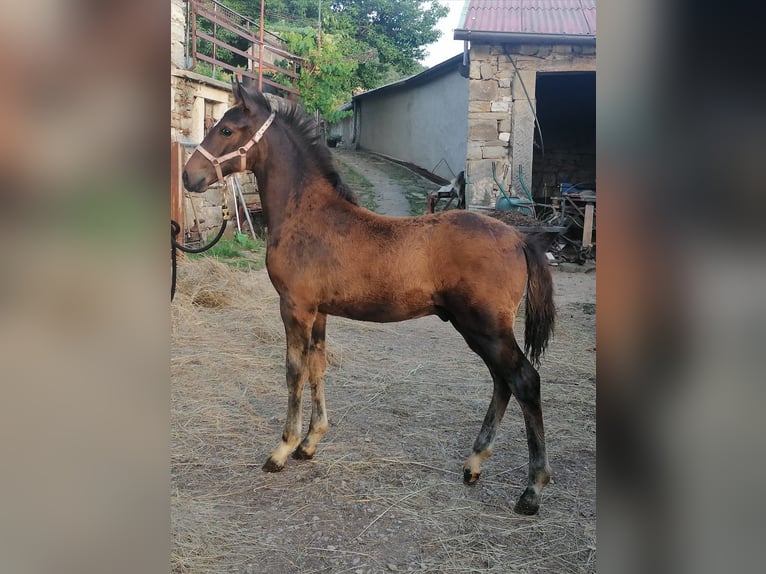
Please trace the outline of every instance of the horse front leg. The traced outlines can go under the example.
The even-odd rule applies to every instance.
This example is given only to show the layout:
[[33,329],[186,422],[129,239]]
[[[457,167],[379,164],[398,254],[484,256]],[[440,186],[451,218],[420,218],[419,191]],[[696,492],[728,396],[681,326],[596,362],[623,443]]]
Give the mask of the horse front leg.
[[319,313],[315,320],[312,330],[308,361],[309,375],[309,382],[311,387],[312,403],[312,410],[309,431],[299,446],[293,453],[293,457],[297,459],[310,459],[314,456],[318,443],[327,431],[328,427],[323,386],[323,376],[326,369],[325,340],[326,314]]
[[288,456],[293,452],[300,442],[302,422],[301,407],[302,391],[308,376],[308,360],[311,341],[311,331],[317,312],[301,312],[291,303],[283,301],[281,305],[282,320],[285,326],[287,347],[286,354],[286,378],[288,393],[288,404],[285,425],[280,443],[274,450],[262,468],[267,472],[277,472],[283,469]]

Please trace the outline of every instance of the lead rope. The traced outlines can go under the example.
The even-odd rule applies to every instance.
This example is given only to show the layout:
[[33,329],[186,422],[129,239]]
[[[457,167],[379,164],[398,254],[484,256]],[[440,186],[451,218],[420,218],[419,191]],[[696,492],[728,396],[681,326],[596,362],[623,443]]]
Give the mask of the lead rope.
[[189,248],[178,242],[177,239],[180,232],[180,226],[175,220],[171,219],[171,260],[172,264],[171,285],[171,301],[173,301],[176,289],[177,271],[177,250],[187,253],[197,254],[211,249],[221,238],[225,230],[230,217],[228,210],[227,196],[228,186],[226,180],[224,180],[224,189],[222,195],[223,199],[222,204],[222,224],[217,234],[210,243],[200,248]]
[[[177,270],[177,249],[187,253],[200,253],[209,249],[219,241],[224,231],[229,218],[226,206],[227,189],[228,185],[222,174],[221,163],[233,158],[238,157],[240,161],[240,171],[246,171],[246,157],[249,150],[252,146],[259,142],[275,118],[276,110],[272,110],[265,122],[243,146],[232,152],[216,157],[209,152],[200,144],[195,149],[211,162],[215,169],[218,181],[224,183],[223,202],[222,207],[224,211],[223,223],[217,235],[209,245],[198,249],[189,249],[178,243],[176,239],[180,232],[180,227],[177,222],[171,219],[171,248],[172,271],[171,302],[175,293]],[[236,193],[233,192],[235,199],[236,206]]]

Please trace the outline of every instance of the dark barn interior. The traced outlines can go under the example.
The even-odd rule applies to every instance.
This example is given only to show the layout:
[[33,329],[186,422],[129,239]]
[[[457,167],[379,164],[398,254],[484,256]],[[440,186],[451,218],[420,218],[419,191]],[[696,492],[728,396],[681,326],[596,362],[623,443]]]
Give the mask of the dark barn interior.
[[542,133],[542,147],[536,130],[533,158],[532,192],[536,202],[547,203],[552,195],[558,195],[560,183],[574,184],[581,189],[595,190],[596,166],[596,72],[575,72],[571,73],[538,73],[536,87],[537,115]]

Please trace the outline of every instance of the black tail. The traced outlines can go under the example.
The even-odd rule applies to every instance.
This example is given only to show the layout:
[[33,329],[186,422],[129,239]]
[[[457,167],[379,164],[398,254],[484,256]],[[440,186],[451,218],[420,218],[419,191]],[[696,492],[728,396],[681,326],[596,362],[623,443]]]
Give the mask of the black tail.
[[548,263],[545,256],[543,243],[545,238],[540,237],[536,234],[528,234],[525,238],[523,247],[527,263],[528,273],[528,279],[526,303],[525,338],[525,353],[535,366],[539,366],[540,360],[553,333],[555,320],[555,307],[553,301],[553,283]]

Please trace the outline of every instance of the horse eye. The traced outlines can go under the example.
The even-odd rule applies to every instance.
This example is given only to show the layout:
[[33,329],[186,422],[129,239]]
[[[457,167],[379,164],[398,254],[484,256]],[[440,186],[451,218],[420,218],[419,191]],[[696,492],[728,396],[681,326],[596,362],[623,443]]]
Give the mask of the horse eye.
[[232,130],[226,127],[224,127],[220,129],[220,132],[223,136],[228,137],[232,135]]

